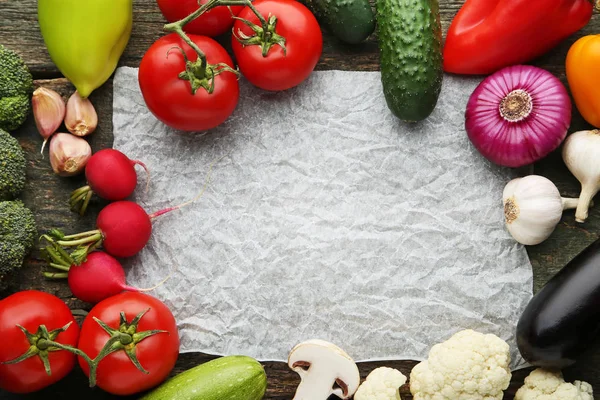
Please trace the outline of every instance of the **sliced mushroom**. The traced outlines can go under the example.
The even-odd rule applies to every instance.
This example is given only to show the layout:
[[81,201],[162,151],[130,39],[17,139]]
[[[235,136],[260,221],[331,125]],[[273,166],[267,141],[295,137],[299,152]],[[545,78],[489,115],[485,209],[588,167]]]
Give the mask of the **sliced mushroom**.
[[291,351],[288,358],[288,366],[300,375],[301,380],[293,400],[327,400],[332,393],[342,399],[348,399],[352,397],[358,388],[360,381],[359,370],[352,358],[341,349],[333,344],[322,340],[309,340],[295,346]]

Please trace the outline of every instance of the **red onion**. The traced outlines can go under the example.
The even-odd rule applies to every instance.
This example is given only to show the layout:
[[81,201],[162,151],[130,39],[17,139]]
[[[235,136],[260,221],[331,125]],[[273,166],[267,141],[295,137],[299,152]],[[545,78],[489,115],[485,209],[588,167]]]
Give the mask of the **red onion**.
[[571,103],[567,91],[560,81],[550,73],[538,67],[519,65],[502,69],[482,81],[472,94],[467,105],[465,127],[470,140],[483,156],[497,164],[510,167],[520,167],[541,159],[557,148],[565,138],[571,119]]

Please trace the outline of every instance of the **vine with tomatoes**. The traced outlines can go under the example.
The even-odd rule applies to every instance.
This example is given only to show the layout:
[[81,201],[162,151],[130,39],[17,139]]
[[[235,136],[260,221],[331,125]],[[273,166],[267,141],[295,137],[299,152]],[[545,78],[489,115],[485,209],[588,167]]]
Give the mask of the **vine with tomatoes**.
[[[89,379],[89,384],[116,395],[132,395],[155,387],[166,379],[175,365],[179,352],[179,335],[175,318],[167,306],[159,300],[125,284],[123,271],[118,261],[109,255],[108,236],[98,222],[99,230],[68,236],[57,230],[41,236],[48,244],[42,251],[50,266],[60,271],[44,273],[47,278],[68,278],[73,291],[81,300],[97,303],[85,317],[80,328],[67,305],[59,298],[47,293],[31,290],[16,293],[0,301],[0,330],[7,345],[0,348],[0,388],[15,393],[28,393],[40,390],[61,380],[78,364]],[[242,76],[258,88],[271,92],[296,87],[312,73],[322,53],[322,36],[317,20],[305,6],[293,0],[201,0],[200,5],[194,0],[156,0],[168,22],[164,27],[165,35],[152,44],[140,62],[139,83],[146,105],[158,119],[176,129],[187,131],[204,131],[220,125],[235,111],[240,95],[239,81]],[[231,29],[231,45],[237,66],[223,46],[211,37],[222,34]],[[117,155],[106,152],[101,156],[114,166]],[[179,206],[141,217],[150,220]],[[131,169],[139,161],[132,161],[123,156],[121,161]],[[128,209],[117,218],[131,218],[132,210]],[[106,252],[93,252],[101,243]],[[130,239],[134,233],[127,231],[121,235]],[[76,249],[68,254],[72,245]]]
[[[269,91],[277,91],[289,89],[298,85],[308,77],[314,69],[322,53],[322,34],[317,20],[305,6],[293,0],[203,0],[200,8],[183,18],[181,13],[192,8],[195,0],[184,1],[158,0],[159,6],[167,19],[173,21],[164,26],[164,30],[169,33],[156,41],[145,54],[141,62],[139,72],[139,83],[142,94],[148,108],[160,121],[173,128],[185,131],[202,131],[214,128],[226,121],[236,108],[240,96],[239,83],[240,74],[256,87]],[[231,45],[237,64],[236,68],[231,57],[220,43],[205,35],[222,33],[231,28]]]

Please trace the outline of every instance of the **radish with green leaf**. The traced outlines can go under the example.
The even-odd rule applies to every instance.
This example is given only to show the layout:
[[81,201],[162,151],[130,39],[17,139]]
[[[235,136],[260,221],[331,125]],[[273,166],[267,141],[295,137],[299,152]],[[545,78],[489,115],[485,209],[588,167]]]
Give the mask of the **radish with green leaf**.
[[75,190],[71,195],[70,201],[71,209],[83,215],[85,213],[91,197],[94,193],[104,200],[115,201],[123,200],[131,196],[135,189],[137,184],[137,174],[134,166],[139,165],[145,170],[149,178],[149,170],[143,162],[129,159],[126,155],[119,151],[114,149],[103,149],[92,155],[87,164],[85,172],[88,185]]
[[103,251],[95,251],[87,255],[86,259],[78,266],[72,257],[59,246],[48,236],[44,234],[43,238],[47,239],[49,243],[42,251],[50,266],[62,272],[44,272],[45,277],[53,279],[60,279],[67,278],[70,289],[74,296],[83,301],[91,303],[96,303],[125,291],[144,292],[156,289],[170,278],[170,275],[154,287],[142,289],[126,285],[126,278],[124,269],[118,260]]

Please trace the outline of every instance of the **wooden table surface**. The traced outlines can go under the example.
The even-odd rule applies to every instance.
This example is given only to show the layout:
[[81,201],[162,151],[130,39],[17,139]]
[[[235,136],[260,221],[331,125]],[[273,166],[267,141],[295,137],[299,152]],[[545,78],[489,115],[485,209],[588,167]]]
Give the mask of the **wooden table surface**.
[[[28,160],[27,185],[22,199],[35,213],[39,231],[43,232],[52,227],[59,227],[71,232],[86,230],[93,225],[96,215],[104,204],[94,201],[86,217],[81,218],[70,212],[67,205],[69,193],[84,183],[83,177],[65,179],[54,176],[47,160],[39,156],[40,139],[31,116],[24,126],[14,133],[26,151]],[[74,89],[61,75],[48,56],[37,23],[36,0],[0,0],[0,43],[20,53],[30,68],[37,84],[52,87],[66,98]],[[575,224],[573,212],[566,212],[554,235],[543,244],[527,248],[534,271],[534,291],[539,290],[545,282],[585,247],[598,238],[600,231],[600,206],[591,210],[589,220],[584,224]],[[317,69],[365,70],[378,70],[379,66],[376,34],[361,45],[344,45],[324,31],[324,51]],[[134,25],[131,40],[119,64],[137,67],[146,49],[162,35],[161,28],[165,22],[154,0],[134,0]],[[89,310],[90,306],[75,299],[70,292],[66,282],[49,281],[40,276],[45,267],[38,252],[34,252],[20,271],[10,278],[10,288],[0,298],[17,291],[29,289],[42,290],[56,295],[65,300],[72,309]],[[68,398],[105,399],[113,398],[100,389],[87,389],[85,377],[77,368],[70,376],[52,387],[32,395],[16,396],[0,391],[1,399],[25,398],[34,399]],[[112,80],[92,94],[91,99],[99,114],[99,127],[89,140],[94,151],[112,146]],[[548,177],[557,185],[563,196],[578,197],[579,185],[563,164],[559,151],[555,153],[534,166],[535,173]],[[265,362],[265,368],[269,378],[266,399],[291,399],[298,381],[296,374],[289,371],[285,363]],[[547,69],[557,75],[566,85],[564,61],[569,46],[580,36],[600,32],[600,18],[597,13],[587,27],[535,62],[539,66]],[[590,382],[600,399],[600,345],[591,350],[574,366],[564,371],[567,379],[578,379]],[[215,356],[197,353],[181,354],[173,374],[177,373],[209,360]],[[363,377],[376,367],[385,365],[397,368],[408,376],[415,361],[389,361],[380,363],[363,363],[359,365]],[[444,33],[464,0],[440,0],[441,16]],[[528,371],[516,372],[506,398],[511,399]],[[571,132],[588,127],[581,117],[575,112]],[[401,390],[405,399],[410,397],[407,385]],[[227,44],[229,39],[225,36],[220,42]]]

